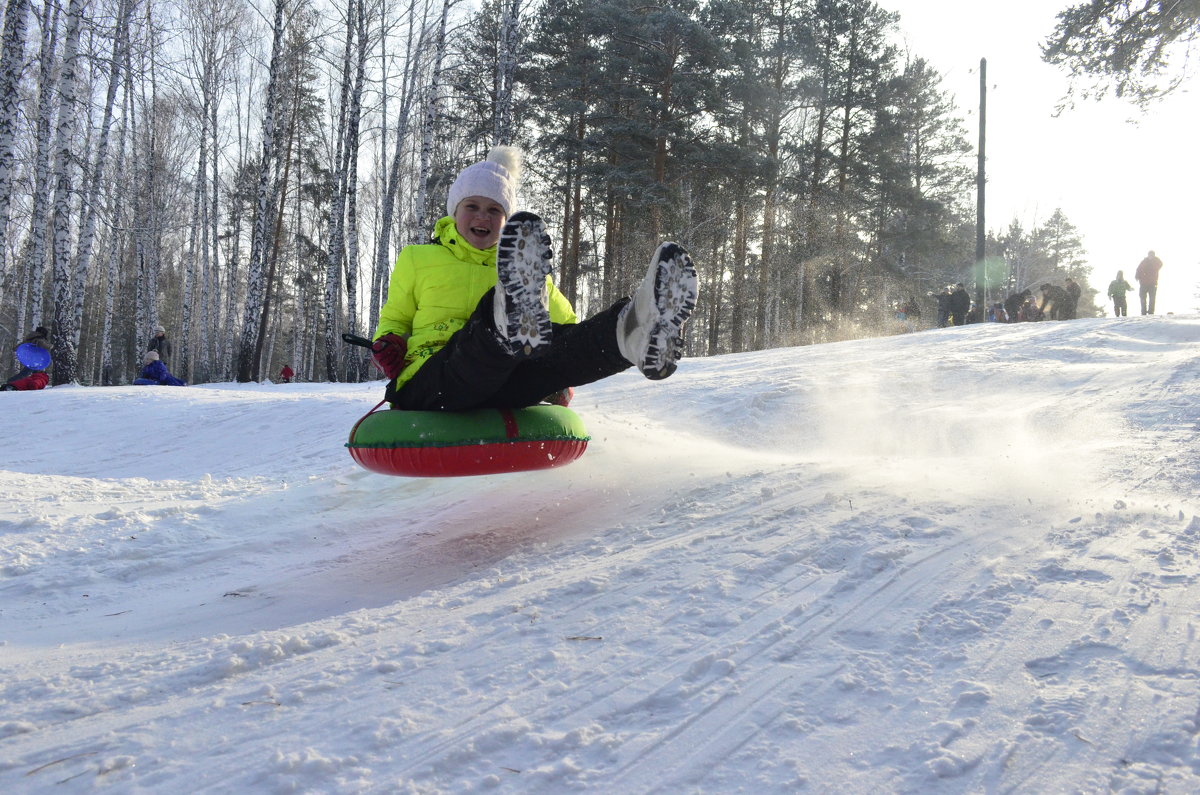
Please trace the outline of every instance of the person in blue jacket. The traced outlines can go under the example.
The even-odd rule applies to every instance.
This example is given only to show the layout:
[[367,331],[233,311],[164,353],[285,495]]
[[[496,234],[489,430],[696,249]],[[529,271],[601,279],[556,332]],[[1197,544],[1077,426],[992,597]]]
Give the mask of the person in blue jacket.
[[136,385],[186,386],[186,383],[171,374],[164,363],[160,359],[158,352],[152,350],[146,352],[143,362],[143,366],[137,378],[132,382]]

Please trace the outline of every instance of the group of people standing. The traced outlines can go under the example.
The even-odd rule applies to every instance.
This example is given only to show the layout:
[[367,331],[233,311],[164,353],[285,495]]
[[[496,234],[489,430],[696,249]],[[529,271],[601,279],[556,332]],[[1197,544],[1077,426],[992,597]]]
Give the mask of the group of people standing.
[[[1047,283],[1041,284],[1036,294],[1031,288],[1012,293],[1004,301],[993,304],[988,308],[986,320],[990,322],[1016,322],[1076,319],[1082,288],[1072,277],[1067,277],[1062,286]],[[947,287],[932,296],[938,301],[938,328],[982,321],[977,308],[972,308],[970,296],[961,282],[953,288]],[[1164,264],[1151,250],[1138,266],[1135,275],[1143,315],[1154,315],[1159,273]],[[1108,288],[1108,295],[1113,302],[1114,314],[1119,317],[1127,315],[1126,293],[1135,289],[1125,280],[1124,271],[1118,271]]]
[[959,283],[953,288],[947,287],[932,295],[938,303],[938,311],[937,324],[938,328],[944,328],[951,325],[958,326],[967,324],[970,320],[971,299],[963,283]]
[[[1135,272],[1135,279],[1139,284],[1139,294],[1141,315],[1154,315],[1159,273],[1164,265],[1152,249],[1139,264]],[[1110,283],[1107,294],[1113,302],[1115,317],[1128,316],[1126,294],[1134,288],[1124,279],[1124,271],[1119,270],[1114,280]]]

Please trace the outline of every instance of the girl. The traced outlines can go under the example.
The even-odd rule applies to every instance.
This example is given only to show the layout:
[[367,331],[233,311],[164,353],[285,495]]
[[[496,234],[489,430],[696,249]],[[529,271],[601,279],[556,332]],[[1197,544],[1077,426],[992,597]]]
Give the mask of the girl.
[[580,323],[569,301],[553,286],[550,241],[541,218],[525,211],[513,214],[520,177],[520,152],[512,147],[495,147],[486,159],[462,170],[449,190],[446,215],[436,223],[431,244],[407,246],[400,252],[374,338],[373,360],[390,381],[385,398],[398,409],[455,411],[477,408],[519,408],[547,400],[566,405],[575,386],[596,381],[636,365],[648,379],[663,379],[673,373],[682,354],[682,328],[696,305],[698,278],[688,253],[676,243],[660,244],[636,293]]

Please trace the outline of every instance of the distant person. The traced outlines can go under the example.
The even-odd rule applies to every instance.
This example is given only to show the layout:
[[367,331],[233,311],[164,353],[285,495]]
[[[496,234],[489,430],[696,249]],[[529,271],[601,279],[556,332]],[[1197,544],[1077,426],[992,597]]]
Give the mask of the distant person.
[[1159,273],[1163,264],[1152,249],[1138,266],[1135,272],[1135,278],[1139,283],[1139,295],[1142,315],[1153,315],[1155,311],[1155,304]]
[[937,293],[931,295],[936,299],[938,307],[937,322],[937,328],[944,328],[949,325],[950,317],[950,308],[951,294],[950,290],[947,286]]
[[901,333],[916,331],[916,321],[920,316],[920,311],[917,303],[914,299],[910,298],[900,304],[895,314],[897,321],[899,321]]
[[143,364],[138,377],[134,379],[133,384],[141,385],[187,386],[185,382],[172,375],[166,366],[161,360],[158,352],[151,350],[144,355]]
[[1126,293],[1132,291],[1133,287],[1125,280],[1122,269],[1116,273],[1116,278],[1109,284],[1107,295],[1112,299],[1114,307],[1114,315],[1118,317],[1127,316],[1127,300]]
[[1003,303],[997,302],[990,307],[988,314],[988,322],[998,322],[1003,323],[1008,322],[1008,318],[1006,310]]
[[280,378],[283,383],[290,383],[295,374],[292,368],[287,364],[285,364],[280,371]]
[[1065,281],[1064,290],[1067,296],[1063,308],[1063,319],[1076,319],[1078,303],[1082,292],[1080,285],[1073,278],[1068,276]]
[[[21,362],[21,368],[0,387],[0,391],[28,391],[44,389],[48,385],[49,377],[45,371],[46,368],[37,369],[29,367]],[[17,347],[26,344],[31,344],[40,348],[49,353],[52,347],[49,338],[49,332],[46,327],[38,326],[32,333],[25,337]]]
[[1032,295],[1030,290],[1027,289],[1022,291],[1012,293],[1006,299],[1003,306],[1007,317],[1007,322],[1013,323],[1025,319],[1022,316],[1022,310],[1027,300],[1031,299]]
[[1064,312],[1069,300],[1068,293],[1061,287],[1046,283],[1041,286],[1042,300],[1038,307],[1040,320],[1057,320],[1064,319]]
[[950,308],[951,322],[956,326],[961,326],[967,323],[967,316],[971,306],[971,299],[963,284],[959,283],[951,294],[950,299]]
[[165,362],[171,359],[172,355],[172,344],[166,337],[165,328],[160,325],[155,327],[154,332],[147,346],[147,351],[154,351],[158,353],[161,361]]
[[1019,311],[1018,316],[1018,320],[1022,322],[1034,322],[1042,319],[1042,315],[1038,305],[1038,303],[1031,290],[1025,290],[1026,298]]

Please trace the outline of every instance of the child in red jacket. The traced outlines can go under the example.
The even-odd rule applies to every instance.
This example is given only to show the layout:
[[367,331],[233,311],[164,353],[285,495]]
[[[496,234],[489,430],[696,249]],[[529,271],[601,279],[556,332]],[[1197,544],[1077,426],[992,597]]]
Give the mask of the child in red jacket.
[[[49,378],[45,370],[49,365],[49,359],[47,355],[47,361],[45,366],[40,368],[27,366],[22,361],[22,368],[4,384],[0,387],[0,391],[27,391],[44,389],[48,384]],[[32,345],[42,349],[48,353],[51,349],[48,328],[39,326],[18,345],[18,349],[24,345]]]

